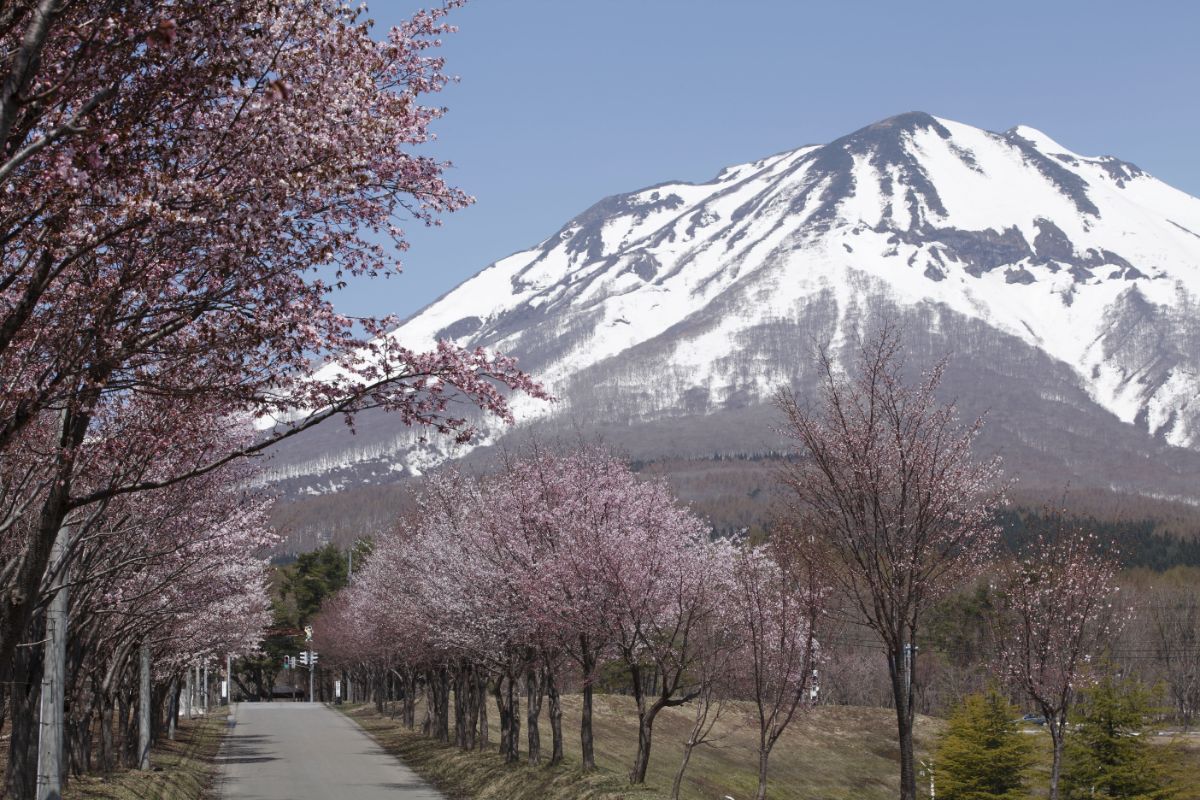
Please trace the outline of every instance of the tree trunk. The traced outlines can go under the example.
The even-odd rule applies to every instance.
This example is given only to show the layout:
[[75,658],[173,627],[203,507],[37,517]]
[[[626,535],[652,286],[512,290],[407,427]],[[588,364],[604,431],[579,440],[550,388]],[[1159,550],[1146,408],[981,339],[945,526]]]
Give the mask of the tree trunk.
[[478,667],[472,664],[466,664],[460,679],[460,685],[463,695],[465,726],[465,733],[462,746],[464,750],[474,750],[476,745],[480,706],[477,695],[479,688],[479,684],[475,677]]
[[629,774],[630,783],[637,785],[644,783],[647,770],[652,742],[652,729],[654,718],[660,707],[657,703],[648,707],[646,701],[646,677],[643,673],[635,652],[627,649],[623,655],[630,672],[631,681],[638,713],[638,746],[633,767]]
[[541,760],[539,718],[542,699],[542,689],[535,660],[530,653],[526,670],[526,699],[528,752],[527,757],[529,765],[539,765]]
[[548,711],[552,734],[552,753],[549,764],[553,766],[560,764],[563,760],[564,756],[561,697],[555,679],[553,670],[548,664],[545,668],[545,680],[546,694],[548,701]]
[[132,734],[132,723],[133,717],[131,711],[129,695],[123,685],[118,694],[118,726],[120,733],[120,741],[121,765],[128,767],[136,766],[135,760],[137,739]]
[[1052,740],[1052,762],[1049,791],[1049,800],[1058,800],[1062,757],[1064,746],[1064,738],[1061,720],[1047,716],[1047,724]]
[[[900,800],[916,800],[916,778],[914,766],[913,723],[913,712],[911,682],[906,674],[906,665],[905,654],[893,652],[889,657],[889,668],[898,727],[898,739],[900,758]],[[912,666],[910,661],[908,668]]]
[[[13,798],[31,798],[35,796],[37,779],[38,723],[40,700],[41,666],[41,653],[38,647],[22,647],[17,649],[14,664],[10,665],[9,673],[14,681],[10,694],[11,712],[11,731],[9,745],[9,759],[5,775],[7,791],[6,796]],[[39,638],[43,635],[39,624],[33,635]]]
[[[406,672],[404,707],[404,723],[410,731],[415,729],[415,710],[417,686],[417,678],[416,671],[411,669]],[[347,683],[346,688],[348,693],[349,687],[349,680],[347,675]]]
[[693,741],[688,741],[685,745],[682,759],[673,781],[672,788],[670,796],[671,800],[679,800],[679,796],[682,780],[685,774],[694,746]]
[[438,706],[435,719],[437,725],[436,736],[437,740],[444,743],[449,743],[449,676],[448,671],[444,666],[439,668],[437,672],[438,694]]
[[760,745],[758,763],[758,785],[755,800],[765,800],[766,796],[767,782],[768,762],[770,751],[769,747]]
[[509,674],[507,678],[507,700],[509,708],[508,720],[510,728],[508,740],[508,750],[505,757],[505,762],[511,764],[519,762],[519,748],[521,721],[520,716],[519,692],[517,684],[516,676]]
[[453,674],[453,680],[455,728],[455,743],[462,750],[468,749],[467,712],[467,674],[468,670],[465,663],[460,662]]
[[113,730],[114,718],[114,700],[111,690],[102,692],[101,697],[101,712],[100,716],[101,724],[101,741],[100,768],[103,773],[111,773],[116,766],[116,759]]
[[509,750],[508,739],[510,732],[510,727],[508,719],[509,714],[504,697],[504,676],[500,675],[493,686],[493,691],[498,711],[500,736],[499,747],[501,755],[506,755]]
[[581,755],[582,767],[584,771],[595,770],[593,727],[593,683],[595,667],[595,658],[589,649],[586,637],[581,636],[581,646],[583,673],[583,689],[580,732],[581,736]]
[[630,783],[639,785],[645,782],[651,750],[652,738],[652,728],[657,706],[653,706],[644,714],[639,714],[638,739],[638,748],[633,768],[629,777]]
[[178,704],[180,691],[178,674],[172,676],[168,690],[167,727],[168,739],[174,741],[176,737],[176,723],[178,715]]
[[477,685],[476,696],[478,711],[479,732],[477,739],[477,749],[483,751],[489,748],[489,729],[487,709],[488,693],[488,683],[486,674],[482,670],[478,670],[476,676]]
[[697,699],[697,708],[690,734],[688,739],[685,743],[683,757],[679,768],[674,779],[671,795],[671,800],[678,800],[681,784],[693,751],[705,733],[704,729],[711,709],[711,689],[701,693]]

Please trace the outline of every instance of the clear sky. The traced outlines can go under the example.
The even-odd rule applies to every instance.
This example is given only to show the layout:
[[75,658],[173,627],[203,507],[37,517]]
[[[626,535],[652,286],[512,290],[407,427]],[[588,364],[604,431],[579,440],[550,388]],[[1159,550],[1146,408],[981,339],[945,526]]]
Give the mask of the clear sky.
[[[461,30],[446,39],[447,71],[462,79],[439,97],[450,112],[434,127],[440,139],[424,152],[453,161],[450,180],[477,198],[476,206],[448,216],[440,229],[412,229],[402,277],[353,286],[337,299],[338,308],[352,314],[411,314],[498,258],[532,246],[601,197],[669,180],[707,181],[722,167],[812,143],[826,142],[895,113],[918,110],[992,130],[1032,124],[1077,153],[1117,155],[1190,194],[1200,195],[1200,1],[1021,0],[823,0],[474,0],[451,16]],[[371,0],[371,15],[383,29],[430,2]]]

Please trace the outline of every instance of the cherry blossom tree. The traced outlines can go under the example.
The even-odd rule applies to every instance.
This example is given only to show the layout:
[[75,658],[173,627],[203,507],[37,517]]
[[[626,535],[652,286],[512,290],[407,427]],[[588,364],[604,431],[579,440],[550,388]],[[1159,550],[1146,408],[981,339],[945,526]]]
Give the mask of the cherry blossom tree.
[[[354,320],[333,310],[331,295],[347,280],[393,272],[396,266],[373,238],[381,234],[403,249],[402,217],[427,225],[470,200],[442,180],[443,164],[411,153],[443,111],[420,101],[446,84],[442,60],[433,54],[451,6],[418,14],[377,42],[364,11],[337,0],[237,0],[227,3],[114,0],[99,5],[68,0],[26,0],[8,4],[0,15],[0,194],[0,380],[0,453],[17,467],[2,484],[0,531],[13,555],[0,574],[0,681],[33,614],[54,538],[73,512],[122,494],[166,487],[258,451],[336,415],[377,408],[393,411],[407,424],[426,425],[464,440],[473,434],[472,423],[450,405],[457,400],[507,418],[504,389],[541,392],[508,358],[439,344],[433,352],[417,354],[386,334],[391,320]],[[225,450],[206,444],[175,472],[97,481],[91,453],[123,445],[112,434],[133,419],[147,432],[175,431],[187,419],[276,417],[282,424],[267,436]]]
[[772,749],[797,713],[806,710],[813,700],[814,674],[821,657],[817,636],[824,615],[827,591],[820,584],[812,563],[806,563],[805,554],[793,552],[788,541],[776,543],[740,553],[735,566],[735,606],[744,644],[741,653],[742,679],[756,708],[759,727],[757,800],[766,798],[768,763]]
[[794,445],[797,459],[788,465],[783,482],[790,498],[793,530],[811,538],[822,567],[885,646],[898,727],[902,800],[916,800],[913,741],[913,644],[927,608],[966,577],[979,571],[1000,535],[992,515],[1002,496],[998,461],[978,461],[971,450],[982,423],[959,425],[954,405],[939,403],[936,393],[944,371],[944,361],[911,385],[905,380],[901,337],[888,326],[861,345],[849,374],[842,374],[830,350],[822,350],[817,361],[823,374],[817,400],[809,406],[789,390],[780,390],[776,402],[786,418],[782,433]]
[[[451,694],[457,744],[468,749],[473,735],[486,742],[485,686],[493,696],[500,719],[500,749],[509,763],[518,760],[521,685],[524,689],[529,760],[540,762],[539,716],[547,698],[553,739],[550,763],[562,759],[560,687],[567,665],[573,661],[584,688],[581,748],[586,769],[594,766],[591,720],[592,685],[598,665],[608,656],[618,656],[629,672],[639,713],[639,745],[630,780],[644,781],[655,717],[662,709],[683,704],[703,691],[698,676],[731,591],[732,552],[728,544],[709,542],[704,524],[675,502],[663,483],[638,480],[628,465],[600,446],[584,445],[571,452],[558,452],[535,445],[505,457],[496,473],[473,479],[448,469],[424,481],[416,514],[378,541],[370,559],[341,603],[371,621],[362,624],[378,632],[379,650],[405,664],[396,671],[421,670],[429,700],[427,733],[448,741]],[[651,691],[649,673],[658,675]]]
[[[92,768],[93,732],[101,733],[97,764],[104,771],[115,766],[114,727],[123,728],[128,742],[135,715],[114,720],[114,708],[155,706],[154,717],[170,721],[185,663],[233,651],[253,650],[267,620],[266,563],[255,554],[276,540],[266,525],[267,504],[234,487],[246,478],[245,470],[227,469],[162,490],[118,497],[93,507],[73,522],[68,641],[63,691],[69,711],[65,733],[71,771],[78,775]],[[33,769],[29,749],[23,746],[39,719],[35,711],[14,716],[7,780],[15,797],[32,792]],[[156,687],[151,697],[123,695],[143,645],[152,653]],[[18,681],[31,689],[40,677],[38,663],[23,659],[16,664]],[[35,698],[23,691],[13,697],[14,706],[27,707]],[[43,578],[48,586],[59,581],[58,565]]]
[[1042,527],[1005,567],[997,593],[996,637],[1001,647],[1001,668],[1013,686],[1027,695],[1044,715],[1053,746],[1050,786],[1050,800],[1057,800],[1067,717],[1080,688],[1092,679],[1091,670],[1122,622],[1113,605],[1117,589],[1115,579],[1119,566],[1112,549],[1104,546],[1087,528],[1069,522],[1064,512],[1047,513]]
[[672,783],[671,800],[678,800],[684,777],[695,749],[705,745],[715,746],[718,738],[715,729],[730,699],[743,696],[738,663],[745,654],[745,644],[737,604],[728,600],[737,596],[732,578],[735,565],[731,562],[728,569],[721,570],[710,579],[719,586],[718,592],[723,599],[712,614],[700,620],[693,634],[697,641],[698,656],[689,676],[694,688],[692,701],[692,723],[683,746],[683,755]]

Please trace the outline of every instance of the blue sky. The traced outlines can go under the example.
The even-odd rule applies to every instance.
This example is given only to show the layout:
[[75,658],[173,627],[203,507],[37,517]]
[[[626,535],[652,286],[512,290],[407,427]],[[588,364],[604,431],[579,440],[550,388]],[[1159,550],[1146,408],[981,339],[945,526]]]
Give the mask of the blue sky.
[[[706,181],[723,166],[834,138],[896,113],[917,109],[995,131],[1030,124],[1078,153],[1118,155],[1184,191],[1200,196],[1200,86],[1200,2],[1167,2],[1040,2],[801,0],[474,0],[451,16],[461,30],[446,39],[447,71],[462,78],[439,97],[450,113],[435,126],[439,140],[424,152],[455,162],[448,178],[478,199],[474,207],[448,216],[440,229],[412,229],[402,277],[354,285],[335,300],[339,309],[352,314],[411,314],[498,258],[533,245],[601,197],[668,180]],[[382,30],[425,4],[396,0],[373,0],[370,13]]]

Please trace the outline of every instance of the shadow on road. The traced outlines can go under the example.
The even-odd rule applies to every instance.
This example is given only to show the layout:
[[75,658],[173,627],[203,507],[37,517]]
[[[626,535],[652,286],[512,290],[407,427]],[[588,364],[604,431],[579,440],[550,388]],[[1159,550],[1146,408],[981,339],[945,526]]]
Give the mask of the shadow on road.
[[216,762],[220,764],[251,763],[261,763],[278,760],[276,756],[266,755],[269,751],[269,745],[274,741],[271,737],[259,735],[229,733],[226,738],[225,746],[220,754],[216,758]]

